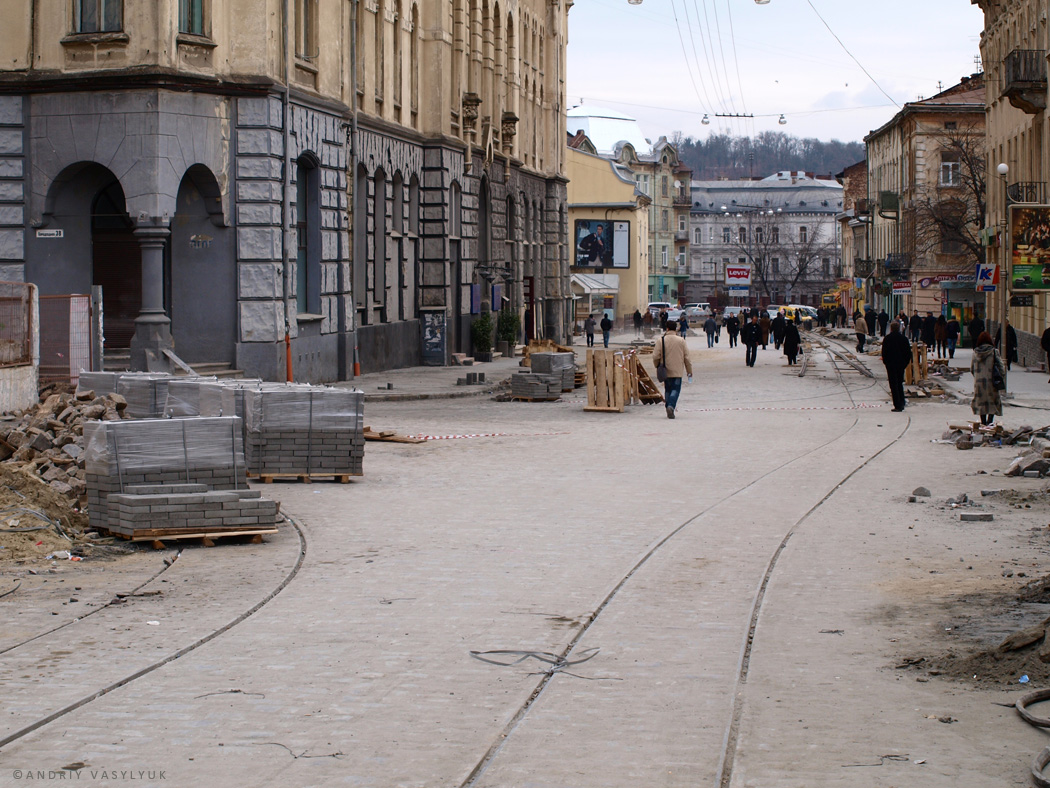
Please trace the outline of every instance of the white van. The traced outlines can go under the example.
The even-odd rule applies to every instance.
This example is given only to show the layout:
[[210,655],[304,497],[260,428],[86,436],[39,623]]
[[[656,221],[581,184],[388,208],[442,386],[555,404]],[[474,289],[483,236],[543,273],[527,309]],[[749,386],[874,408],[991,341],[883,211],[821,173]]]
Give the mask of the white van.
[[684,312],[688,319],[695,320],[708,317],[711,313],[709,302],[699,302],[684,305]]

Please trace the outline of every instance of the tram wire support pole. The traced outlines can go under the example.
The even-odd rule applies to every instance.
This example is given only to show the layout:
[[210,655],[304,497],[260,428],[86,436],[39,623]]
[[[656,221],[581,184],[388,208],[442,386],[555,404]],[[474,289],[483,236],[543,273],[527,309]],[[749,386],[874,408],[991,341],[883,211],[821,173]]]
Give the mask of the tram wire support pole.
[[1000,287],[1000,347],[1004,355],[1003,372],[1004,382],[1008,388],[1008,374],[1007,370],[1009,354],[1009,349],[1007,343],[1007,325],[1009,301],[1008,287],[1009,281],[1010,247],[1009,197],[1008,184],[1009,165],[1004,162],[997,165],[996,170],[1001,179],[1003,186],[1003,229],[1001,239],[1002,252],[1001,256]]

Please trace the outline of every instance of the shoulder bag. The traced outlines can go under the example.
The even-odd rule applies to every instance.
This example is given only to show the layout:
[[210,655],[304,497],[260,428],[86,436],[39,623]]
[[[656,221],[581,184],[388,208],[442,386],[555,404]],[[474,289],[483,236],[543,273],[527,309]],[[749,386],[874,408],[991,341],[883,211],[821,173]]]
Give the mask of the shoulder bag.
[[664,383],[667,379],[666,352],[664,337],[662,337],[661,340],[662,349],[661,360],[661,364],[657,366],[656,370],[657,380]]

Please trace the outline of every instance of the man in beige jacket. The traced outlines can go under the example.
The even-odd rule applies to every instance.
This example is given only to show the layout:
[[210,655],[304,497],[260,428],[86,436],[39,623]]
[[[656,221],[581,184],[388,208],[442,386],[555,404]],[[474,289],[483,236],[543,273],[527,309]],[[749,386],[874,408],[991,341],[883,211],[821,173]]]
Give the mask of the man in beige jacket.
[[687,374],[692,380],[692,368],[686,340],[676,334],[677,322],[669,319],[666,328],[666,332],[656,341],[653,359],[655,366],[666,365],[668,375],[664,381],[666,412],[668,419],[675,419],[675,410],[682,386],[682,378]]

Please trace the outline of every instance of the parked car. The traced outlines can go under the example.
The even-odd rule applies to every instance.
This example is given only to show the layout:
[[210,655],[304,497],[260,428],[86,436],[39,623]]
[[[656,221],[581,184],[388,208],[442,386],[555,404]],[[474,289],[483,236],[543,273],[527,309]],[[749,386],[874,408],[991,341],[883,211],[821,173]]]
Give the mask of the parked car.
[[661,310],[666,310],[668,320],[679,320],[684,310],[668,302],[649,302],[647,309],[653,316],[654,320],[658,320]]
[[699,302],[684,305],[684,310],[686,317],[691,321],[702,319],[706,319],[711,313],[710,304],[707,302]]
[[730,316],[735,315],[739,320],[744,307],[736,306],[728,306],[723,309],[721,317],[723,322]]

